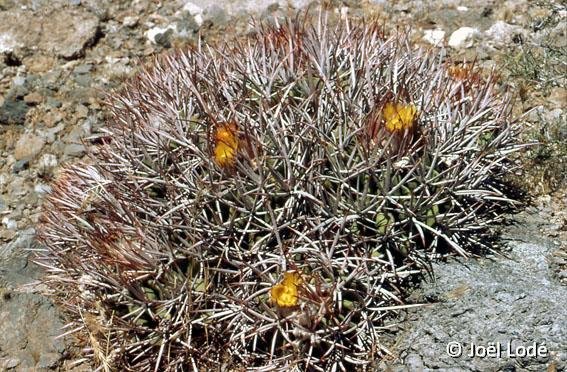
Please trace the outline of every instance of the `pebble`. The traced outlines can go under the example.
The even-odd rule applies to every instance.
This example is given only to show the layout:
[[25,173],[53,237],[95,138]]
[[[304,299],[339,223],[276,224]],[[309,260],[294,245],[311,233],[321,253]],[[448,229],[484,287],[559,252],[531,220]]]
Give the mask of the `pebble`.
[[473,46],[473,42],[475,37],[479,34],[479,30],[477,28],[467,27],[461,27],[452,33],[449,39],[448,44],[450,46],[457,49],[469,48]]
[[34,158],[41,150],[45,144],[45,140],[41,137],[30,133],[24,133],[20,138],[16,144],[14,154],[16,160],[29,159],[27,160]]
[[445,31],[438,29],[434,29],[436,30],[425,30],[424,33],[423,40],[435,46],[442,44],[443,41],[445,36]]
[[7,229],[12,230],[16,230],[17,228],[17,222],[14,220],[7,217],[3,217],[5,218],[2,218],[2,224],[6,226]]
[[80,157],[84,155],[86,150],[84,145],[80,144],[72,143],[64,146],[63,152],[65,156],[70,157]]
[[42,155],[38,162],[38,169],[41,174],[50,174],[52,173],[54,169],[58,164],[57,155],[47,153]]
[[33,92],[25,96],[24,97],[24,102],[28,104],[29,105],[35,105],[40,103],[43,101],[43,97],[40,93],[36,92]]
[[133,28],[131,27],[135,27],[138,24],[139,20],[139,18],[134,16],[125,16],[122,22],[123,26]]
[[8,96],[7,98],[6,96],[3,103],[0,107],[0,125],[4,124],[23,125],[25,122],[26,115],[29,109],[28,105],[22,100],[15,97]]
[[146,36],[149,41],[154,44],[158,44],[166,47],[170,47],[170,37],[175,33],[177,33],[177,29],[176,25],[169,25],[165,27],[159,27],[157,26],[150,29],[146,32]]
[[192,15],[194,20],[198,26],[202,25],[204,20],[203,17],[203,9],[197,5],[194,4],[190,2],[188,2],[183,6],[183,11],[185,11]]
[[51,192],[52,189],[51,186],[41,183],[43,184],[37,184],[34,186],[34,190],[37,194],[42,195]]
[[12,369],[17,367],[22,362],[17,358],[3,358],[1,359],[0,360],[0,365],[2,368],[3,369]]
[[525,37],[525,31],[519,26],[511,25],[503,21],[497,21],[487,30],[484,33],[485,36],[496,44],[502,46],[512,44],[514,39],[517,35],[521,35]]
[[25,170],[29,168],[29,160],[27,159],[23,159],[21,160],[17,160],[12,167],[13,174],[14,173],[18,173],[23,170]]

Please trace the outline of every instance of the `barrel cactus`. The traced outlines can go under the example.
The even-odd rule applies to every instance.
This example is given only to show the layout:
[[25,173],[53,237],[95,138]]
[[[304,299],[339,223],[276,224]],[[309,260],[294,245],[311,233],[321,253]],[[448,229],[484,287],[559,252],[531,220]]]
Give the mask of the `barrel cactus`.
[[388,320],[403,303],[403,280],[423,269],[431,257],[452,251],[465,256],[486,248],[492,222],[499,218],[501,207],[511,202],[498,180],[515,145],[509,98],[495,90],[495,78],[469,65],[453,65],[442,55],[411,47],[404,35],[385,36],[375,24],[344,20],[331,23],[323,11],[315,17],[306,16],[259,26],[247,38],[158,57],[119,91],[108,94],[109,120],[99,145],[91,149],[91,160],[63,169],[45,202],[40,232],[45,248],[36,260],[47,269],[46,281],[54,298],[67,310],[73,332],[94,364],[108,370],[196,370],[212,368],[227,370],[349,370],[363,368],[389,353],[379,340]]

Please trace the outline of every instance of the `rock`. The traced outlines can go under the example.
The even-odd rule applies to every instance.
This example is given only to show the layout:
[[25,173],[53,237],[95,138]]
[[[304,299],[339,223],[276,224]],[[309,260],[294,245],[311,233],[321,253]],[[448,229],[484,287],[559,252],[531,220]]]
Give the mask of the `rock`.
[[206,9],[203,13],[203,17],[205,21],[209,21],[213,24],[223,24],[227,21],[228,17],[228,13],[224,8],[217,5],[218,4],[213,4]]
[[138,23],[139,22],[139,18],[134,16],[125,16],[122,22],[123,26],[131,28],[135,27]]
[[32,10],[18,9],[0,12],[0,51],[9,52],[22,56],[28,54],[35,49],[48,53],[53,53],[58,56],[67,59],[77,58],[84,53],[84,49],[95,41],[99,33],[99,18],[81,7],[65,7],[54,9],[46,9],[40,18]]
[[43,154],[38,162],[37,166],[39,174],[44,175],[49,175],[53,173],[53,171],[58,164],[57,158],[56,156],[52,154],[46,153],[47,154]]
[[171,38],[173,34],[177,33],[177,25],[169,25],[165,27],[154,27],[150,29],[146,32],[146,36],[149,41],[154,44],[158,44],[167,47],[171,47]]
[[62,106],[62,102],[59,100],[52,97],[48,97],[46,102],[48,107],[51,108],[59,108]]
[[461,27],[452,33],[449,39],[448,44],[450,46],[457,49],[461,49],[468,48],[472,47],[475,37],[479,34],[479,30],[475,28],[469,27]]
[[562,109],[566,109],[567,107],[567,88],[563,87],[556,87],[552,88],[549,95],[547,99],[553,106]]
[[295,9],[300,9],[308,6],[311,2],[311,0],[290,0],[286,1],[280,0],[260,0],[220,2],[217,0],[190,0],[185,3],[184,9],[188,11],[193,15],[202,14],[204,22],[208,19],[212,21],[214,20],[209,17],[215,17],[216,11],[210,9],[215,7],[221,9],[228,16],[234,16],[246,14],[257,14],[261,13],[266,9],[276,3],[282,6],[284,9],[288,7]]
[[[17,232],[16,235],[17,237],[9,243],[2,247],[0,245],[0,258],[2,259],[3,263],[11,257],[24,252],[26,250],[31,248],[34,243],[35,235],[35,228],[30,228],[25,230]],[[10,268],[19,271],[17,265],[14,265],[14,262],[11,262]],[[22,269],[27,265],[27,261],[22,264]],[[20,283],[20,281],[12,281],[15,282]]]
[[499,46],[503,46],[508,45],[513,43],[515,38],[519,35],[525,38],[527,33],[519,26],[511,25],[503,21],[498,21],[489,28],[489,29],[484,32],[485,36],[494,43]]
[[0,361],[0,368],[5,369],[12,369],[17,367],[22,362],[17,358],[1,358]]
[[57,366],[57,365],[60,361],[62,356],[58,353],[50,352],[51,353],[46,353],[41,355],[37,364],[36,367],[42,369],[51,369]]
[[29,160],[27,159],[23,159],[21,160],[17,160],[12,167],[12,171],[15,173],[19,173],[21,171],[29,168]]
[[24,125],[26,116],[28,109],[29,111],[29,106],[21,99],[15,98],[17,97],[8,96],[4,101],[0,108],[0,125],[4,124],[11,125]]
[[19,362],[15,365],[23,370],[35,370],[40,367],[38,363],[46,366],[55,367],[62,358],[61,352],[63,339],[55,339],[63,325],[53,305],[44,297],[37,294],[16,292],[11,294],[9,299],[0,300],[0,349]]
[[3,217],[5,218],[2,218],[2,224],[5,225],[6,228],[10,230],[16,230],[17,228],[17,222],[14,220],[7,217]]
[[79,74],[84,74],[89,73],[91,72],[93,68],[92,64],[83,64],[76,66],[74,69],[74,73]]
[[56,139],[56,137],[57,133],[61,132],[65,127],[64,123],[60,122],[57,126],[40,131],[40,130],[36,131],[38,135],[45,139],[46,143],[52,144]]
[[29,159],[27,160],[34,158],[41,150],[45,144],[45,140],[41,137],[30,133],[24,133],[20,138],[16,144],[14,155],[16,160]]
[[202,14],[204,9],[197,5],[190,2],[188,2],[183,6],[183,11],[190,14],[193,18],[195,23],[196,23],[197,27],[201,26],[203,22],[203,18]]
[[26,66],[29,73],[43,73],[52,69],[55,64],[57,60],[54,56],[49,56],[41,54],[34,54],[30,56],[23,59],[23,64]]
[[[551,358],[540,357],[522,358],[521,371],[546,371],[552,358],[556,362],[557,370],[564,370],[567,365],[567,352],[563,344],[567,334],[567,314],[564,310],[564,305],[567,301],[567,288],[550,273],[548,255],[556,249],[551,240],[541,233],[543,227],[549,225],[549,216],[545,216],[545,209],[538,209],[532,212],[523,213],[514,217],[514,223],[507,227],[503,237],[510,249],[505,256],[496,256],[491,260],[472,260],[465,262],[453,258],[444,263],[434,263],[432,268],[436,280],[425,280],[418,291],[423,295],[415,301],[422,302],[428,298],[439,299],[432,305],[409,311],[418,317],[404,323],[405,330],[397,335],[396,349],[405,351],[399,356],[408,370],[478,371],[487,370],[512,370],[517,359],[504,354],[509,342],[516,346],[545,345]],[[483,345],[500,342],[503,349],[501,358],[461,357],[451,358],[447,353],[450,342],[462,344],[464,353],[470,352],[470,344]]]
[[424,33],[423,40],[424,40],[429,43],[436,46],[442,44],[444,40],[445,35],[445,31],[438,29],[434,29],[436,30],[425,30]]
[[[47,126],[51,128],[52,127],[59,123],[63,120],[64,116],[61,110],[54,108],[54,109],[48,112],[44,117],[44,121],[46,125]],[[58,101],[59,107],[61,106],[61,102]],[[49,104],[49,98],[48,100],[48,106]]]
[[66,145],[65,146],[63,150],[64,155],[68,157],[79,157],[85,154],[85,150],[86,150],[84,145],[80,144],[71,143]]
[[40,93],[36,92],[33,92],[25,96],[24,97],[24,102],[29,105],[36,105],[42,102],[43,101],[43,97]]
[[34,186],[34,190],[37,194],[42,195],[51,192],[52,188],[49,185],[41,183],[42,184],[37,184]]
[[21,46],[18,42],[14,37],[14,36],[8,33],[0,33],[0,53],[11,53],[15,50],[14,49]]

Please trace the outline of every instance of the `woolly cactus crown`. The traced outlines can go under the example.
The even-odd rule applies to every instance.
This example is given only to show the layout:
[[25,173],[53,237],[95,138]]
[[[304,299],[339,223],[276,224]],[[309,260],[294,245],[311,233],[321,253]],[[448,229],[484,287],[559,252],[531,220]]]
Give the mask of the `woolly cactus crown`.
[[103,145],[92,151],[93,164],[78,164],[63,171],[46,203],[41,234],[46,247],[38,261],[48,269],[47,282],[76,325],[89,357],[104,368],[136,370],[184,370],[212,368],[347,370],[354,365],[365,366],[388,353],[378,340],[385,321],[402,302],[401,281],[421,268],[415,263],[451,248],[462,256],[482,245],[499,206],[509,202],[494,180],[502,172],[507,153],[514,150],[508,99],[494,93],[494,78],[483,78],[474,68],[450,66],[438,55],[412,48],[403,36],[385,37],[375,25],[344,22],[332,27],[322,11],[313,23],[309,16],[286,21],[283,25],[262,26],[244,40],[162,56],[109,99],[111,115]]

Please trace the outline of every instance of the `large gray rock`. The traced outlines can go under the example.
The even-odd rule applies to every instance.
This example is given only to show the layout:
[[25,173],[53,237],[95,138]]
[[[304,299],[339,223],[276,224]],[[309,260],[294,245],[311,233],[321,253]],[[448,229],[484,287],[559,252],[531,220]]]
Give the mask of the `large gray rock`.
[[66,59],[78,58],[83,54],[86,47],[96,40],[99,30],[99,18],[83,8],[75,7],[48,10],[50,9],[45,9],[46,14],[39,18],[32,10],[17,9],[0,12],[0,53],[11,53],[21,59],[26,55],[33,51],[39,50],[47,53],[51,53]]
[[41,289],[35,284],[35,280],[42,274],[40,268],[29,261],[29,250],[38,247],[34,241],[34,228],[19,233],[16,239],[4,246],[0,246],[0,370],[14,369],[19,370],[38,370],[53,369],[61,364],[66,348],[64,339],[56,337],[62,333],[63,322],[58,311],[50,301],[41,294]]
[[[516,217],[516,224],[508,229],[503,237],[509,241],[510,250],[505,256],[466,261],[453,259],[446,263],[434,264],[435,281],[424,281],[420,289],[413,294],[415,301],[429,304],[410,313],[396,344],[396,351],[400,360],[390,368],[396,371],[432,370],[455,371],[492,371],[501,370],[512,371],[519,367],[522,371],[563,370],[567,367],[567,310],[567,288],[550,269],[548,260],[559,249],[560,241],[548,238],[540,231],[551,224],[539,213],[523,213]],[[521,357],[517,355],[534,346],[539,349],[535,356]],[[474,347],[476,353],[471,354]]]

